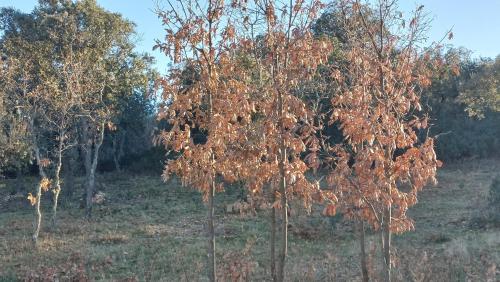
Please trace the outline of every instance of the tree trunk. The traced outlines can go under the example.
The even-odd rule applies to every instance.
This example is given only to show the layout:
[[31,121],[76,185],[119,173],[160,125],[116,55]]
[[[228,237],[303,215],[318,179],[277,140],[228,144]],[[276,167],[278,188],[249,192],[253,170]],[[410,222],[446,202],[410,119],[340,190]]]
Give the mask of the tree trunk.
[[361,260],[362,280],[363,282],[367,282],[369,281],[369,277],[366,259],[365,237],[365,228],[364,223],[361,219],[359,222],[360,243],[360,252]]
[[104,139],[104,133],[105,125],[102,121],[100,125],[100,130],[95,137],[89,135],[87,122],[84,118],[83,125],[83,129],[82,134],[84,145],[83,151],[84,151],[85,158],[84,162],[86,171],[86,208],[85,215],[87,219],[90,219],[92,214],[92,201],[93,195],[95,188],[95,175],[97,167],[98,161],[99,151]]
[[[383,217],[382,236],[383,265],[383,276],[386,282],[391,282],[391,260],[390,256],[391,240],[391,233],[390,229],[391,225],[391,203],[389,206],[385,208]],[[377,50],[379,62],[379,76],[380,90],[384,97],[386,96],[385,81],[385,77],[383,65],[386,58],[386,55],[384,51],[384,33],[385,21],[383,15],[382,5],[380,2],[379,9],[379,34],[380,46],[379,50]],[[393,151],[391,147],[386,148],[385,154],[386,160],[392,160],[393,156]],[[391,192],[391,187],[388,187],[388,194],[390,198]]]
[[57,227],[57,216],[58,200],[61,189],[60,182],[58,181],[57,182],[54,192],[53,190],[54,195],[53,202],[53,206],[52,223],[52,227],[55,228]]
[[286,151],[282,149],[282,151],[281,175],[280,185],[281,201],[282,223],[281,246],[279,258],[279,262],[278,281],[283,282],[285,279],[285,266],[287,254],[288,239],[287,234],[288,236],[288,207],[287,198],[285,170],[284,165],[285,167],[284,161],[286,158]]
[[279,89],[278,92],[278,106],[279,114],[280,142],[279,146],[280,150],[279,154],[280,154],[279,166],[280,176],[280,188],[281,200],[282,222],[281,247],[279,256],[278,281],[283,282],[285,279],[285,266],[287,254],[288,238],[287,239],[288,231],[288,212],[287,193],[286,172],[287,154],[286,150],[286,146],[284,138],[285,129],[283,121],[285,116],[283,95]]
[[62,165],[63,146],[64,138],[63,140],[64,133],[60,134],[59,138],[57,161],[54,178],[55,176],[55,187],[53,191],[54,195],[53,200],[53,204],[52,211],[53,209],[52,220],[52,227],[55,229],[57,226],[57,216],[58,200],[61,189],[60,177]]
[[91,176],[92,158],[92,144],[91,140],[89,136],[89,126],[87,120],[84,118],[82,118],[81,123],[81,132],[80,136],[81,140],[81,153],[83,153],[83,162],[85,170],[85,197],[86,195],[85,204],[85,215],[87,219],[91,217],[92,201],[93,185],[90,180]]
[[16,169],[16,175],[15,184],[17,188],[17,191],[25,191],[25,186],[23,174],[22,170],[20,166],[19,165]]
[[113,139],[113,159],[116,171],[121,172],[121,170],[120,161],[123,155],[123,149],[125,140],[125,136],[126,132],[123,128],[120,133],[116,133]]
[[[32,238],[35,245],[38,243],[39,231],[40,233],[42,217],[41,208],[42,187],[42,183],[40,182],[37,187],[36,195],[35,212],[34,232]],[[40,154],[38,146],[35,145],[35,154],[39,169],[39,172],[42,180],[46,178],[46,175],[41,164],[41,161]]]
[[[275,249],[276,243],[276,207],[273,206],[271,214],[271,238],[270,242],[271,248],[271,273],[273,280],[274,281],[278,281],[278,279],[276,269],[276,253]],[[276,200],[276,195],[274,189],[273,189],[271,198],[273,204]]]
[[[35,214],[34,228],[34,232],[32,238],[35,245],[38,243],[38,239],[41,226],[42,216],[41,209],[42,185],[41,181],[38,185],[36,193]],[[29,124],[30,130],[32,134],[32,144],[35,156],[39,171],[39,174],[42,180],[46,178],[46,175],[41,160],[40,151],[34,129],[34,125],[31,119]]]
[[73,167],[72,163],[71,156],[66,156],[63,161],[64,162],[63,177],[64,180],[63,185],[65,189],[64,190],[64,195],[67,200],[72,198],[74,189],[74,176]]
[[37,188],[36,197],[35,211],[34,232],[32,238],[35,245],[37,245],[38,241],[39,234],[41,226],[42,215],[41,210],[41,204],[42,188],[41,183],[40,183]]
[[[384,218],[384,214],[381,214],[381,223],[380,228],[378,233],[380,236],[380,253],[381,257],[380,257],[382,264],[382,271],[384,271],[385,263],[385,249],[384,234],[385,222]],[[384,279],[385,273],[384,275],[385,271],[380,277],[382,279]]]
[[383,240],[383,255],[384,259],[383,270],[384,274],[383,276],[386,282],[390,282],[391,280],[391,254],[390,250],[391,246],[391,233],[390,229],[391,225],[391,206],[389,205],[390,206],[386,208],[384,217]]
[[121,169],[119,160],[118,156],[114,154],[113,156],[114,166],[115,164],[115,169],[117,172],[121,172]]
[[115,133],[115,135],[113,138],[112,144],[113,150],[113,159],[116,171],[121,172],[121,170],[118,157],[118,148],[117,141],[116,139],[118,138]]
[[209,261],[208,259],[209,265],[209,278],[211,282],[216,282],[216,272],[215,249],[215,241],[214,218],[214,207],[215,185],[215,179],[213,179],[211,184],[208,202],[208,223],[209,243],[208,249]]
[[87,190],[87,204],[86,216],[87,218],[91,218],[92,205],[92,200],[93,194],[95,190],[95,177],[98,161],[98,159],[100,148],[103,142],[104,136],[104,122],[101,126],[101,131],[99,134],[97,142],[95,142],[93,150],[93,157],[92,159],[90,172],[88,177]]
[[87,219],[91,219],[92,209],[92,200],[93,194],[95,187],[95,172],[93,172],[91,167],[88,172],[86,174],[86,206],[85,215]]

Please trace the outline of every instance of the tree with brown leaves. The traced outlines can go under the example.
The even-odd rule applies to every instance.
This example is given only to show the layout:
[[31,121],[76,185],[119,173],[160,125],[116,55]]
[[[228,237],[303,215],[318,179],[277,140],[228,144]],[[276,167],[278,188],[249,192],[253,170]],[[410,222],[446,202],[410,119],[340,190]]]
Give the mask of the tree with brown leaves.
[[340,2],[341,7],[347,29],[348,47],[346,54],[349,64],[343,69],[338,69],[332,72],[335,79],[339,84],[338,93],[333,95],[332,102],[333,110],[331,120],[338,123],[345,137],[345,143],[332,147],[334,168],[328,176],[328,183],[337,190],[346,217],[364,221],[377,230],[381,230],[383,259],[383,276],[386,281],[391,281],[391,234],[404,232],[414,228],[413,221],[406,216],[407,209],[417,203],[417,193],[429,182],[435,182],[436,170],[441,164],[436,158],[433,138],[421,134],[428,126],[428,117],[421,115],[420,95],[422,90],[430,85],[432,70],[436,66],[431,59],[433,48],[421,49],[420,44],[426,29],[422,6],[417,7],[408,24],[396,10],[395,1],[379,0],[372,8],[373,14],[370,20],[378,24],[368,24],[368,16],[358,0]]
[[[258,0],[242,5],[242,25],[246,33],[241,45],[246,54],[252,54],[255,65],[257,79],[253,86],[253,98],[256,103],[257,114],[247,132],[247,154],[245,160],[247,170],[244,174],[252,195],[261,195],[267,184],[270,188],[272,210],[271,225],[271,270],[274,281],[285,281],[285,267],[288,245],[288,216],[289,200],[293,197],[299,197],[306,207],[310,208],[314,198],[335,201],[333,194],[324,193],[319,189],[319,185],[308,180],[305,175],[308,169],[317,165],[317,153],[319,149],[319,142],[315,135],[317,128],[314,124],[314,114],[300,98],[297,92],[300,83],[311,79],[320,65],[325,62],[332,49],[332,43],[325,38],[317,38],[312,34],[311,26],[324,6],[320,1],[277,1]],[[279,209],[281,218],[280,251],[276,256],[276,219]],[[300,157],[307,152],[305,160]]]
[[[232,7],[225,5],[223,0],[194,1],[167,1],[168,8],[156,11],[165,26],[166,33],[165,42],[159,42],[157,46],[171,58],[174,63],[168,76],[160,81],[165,104],[159,114],[159,119],[167,119],[171,126],[171,130],[160,133],[160,139],[168,149],[178,153],[178,157],[168,162],[163,174],[165,181],[172,174],[179,175],[183,185],[192,187],[202,192],[204,200],[208,202],[208,268],[210,281],[216,281],[215,237],[214,230],[214,202],[215,192],[223,191],[224,181],[229,182],[237,180],[238,175],[234,173],[235,169],[244,165],[244,160],[235,157],[236,146],[244,141],[245,135],[242,131],[250,121],[254,108],[248,98],[247,81],[246,74],[238,69],[238,64],[234,62],[235,38],[235,30],[231,22]],[[194,131],[201,132],[204,138],[195,139],[190,133]]]

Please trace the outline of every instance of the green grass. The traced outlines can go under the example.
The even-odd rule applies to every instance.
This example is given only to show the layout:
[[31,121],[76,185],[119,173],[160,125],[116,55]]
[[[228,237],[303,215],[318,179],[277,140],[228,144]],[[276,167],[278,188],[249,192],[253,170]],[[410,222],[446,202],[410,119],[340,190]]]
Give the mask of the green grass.
[[[206,256],[205,227],[206,210],[199,193],[182,187],[174,180],[166,184],[159,177],[112,174],[100,175],[101,188],[107,196],[107,203],[95,207],[92,222],[83,220],[84,211],[79,206],[79,197],[84,192],[77,180],[73,199],[62,199],[58,229],[52,230],[49,225],[50,202],[47,195],[43,207],[45,218],[38,248],[34,248],[30,240],[34,210],[22,199],[13,200],[0,205],[0,281],[13,281],[27,279],[35,281],[69,280],[134,281],[205,281],[205,260]],[[489,277],[495,280],[500,278],[492,266],[500,264],[500,230],[496,227],[472,228],[474,219],[487,204],[488,188],[500,165],[498,160],[481,160],[471,164],[450,165],[440,171],[438,187],[429,187],[420,194],[419,203],[410,210],[410,215],[416,222],[415,231],[394,237],[395,257],[395,279],[402,281],[484,281]],[[358,243],[350,222],[341,220],[333,227],[331,220],[320,215],[318,207],[309,217],[302,211],[291,217],[291,222],[287,276],[290,281],[360,281]],[[257,215],[226,214],[225,206],[236,201],[242,193],[240,186],[234,186],[217,195],[216,224],[218,265],[223,281],[231,281],[228,276],[249,266],[250,281],[270,280],[269,267],[269,211],[258,211]],[[368,240],[372,275],[375,279],[380,263],[377,250],[379,235],[369,231]],[[12,192],[14,183],[5,180],[0,187],[0,200]],[[36,180],[29,179],[24,182],[28,186]]]

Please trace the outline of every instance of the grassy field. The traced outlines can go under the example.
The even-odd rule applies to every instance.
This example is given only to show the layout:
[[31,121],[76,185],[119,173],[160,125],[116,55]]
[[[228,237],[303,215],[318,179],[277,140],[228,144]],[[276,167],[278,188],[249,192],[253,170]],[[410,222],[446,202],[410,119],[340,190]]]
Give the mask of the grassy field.
[[[107,196],[105,204],[96,206],[92,222],[83,221],[84,210],[80,208],[79,197],[83,192],[78,184],[73,199],[63,199],[58,229],[52,230],[49,224],[49,201],[44,203],[45,218],[39,246],[34,248],[31,241],[33,211],[23,196],[5,201],[13,190],[11,181],[3,181],[0,190],[0,281],[26,280],[31,281],[95,281],[204,281],[206,252],[204,224],[205,207],[198,193],[181,187],[175,180],[167,184],[163,183],[159,176],[134,176],[122,174],[106,174],[100,176],[101,188]],[[487,207],[488,189],[492,179],[500,170],[500,160],[475,160],[446,166],[439,173],[439,184],[421,193],[419,204],[409,211],[416,224],[416,231],[394,237],[395,269],[394,275],[397,281],[500,281],[500,274],[496,267],[500,262],[500,228],[490,223],[483,215]],[[295,205],[291,218],[289,256],[286,272],[289,281],[360,281],[358,242],[350,222],[323,217],[317,211],[309,216]],[[217,228],[218,266],[222,281],[230,281],[240,275],[252,281],[269,280],[269,218],[267,210],[244,214],[231,214],[226,211],[226,205],[234,202],[244,193],[240,187],[233,187],[217,197]],[[379,234],[369,234],[368,241],[370,271],[376,281],[380,262],[378,248]]]

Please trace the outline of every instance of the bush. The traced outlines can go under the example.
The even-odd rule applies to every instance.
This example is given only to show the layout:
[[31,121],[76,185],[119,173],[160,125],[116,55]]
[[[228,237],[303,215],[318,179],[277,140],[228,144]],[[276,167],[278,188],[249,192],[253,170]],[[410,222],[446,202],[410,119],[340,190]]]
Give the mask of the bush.
[[126,170],[133,173],[148,173],[160,175],[164,169],[165,161],[167,160],[166,151],[163,146],[154,146],[148,150],[139,154],[125,156],[122,161],[122,167]]

